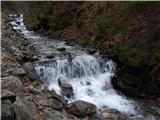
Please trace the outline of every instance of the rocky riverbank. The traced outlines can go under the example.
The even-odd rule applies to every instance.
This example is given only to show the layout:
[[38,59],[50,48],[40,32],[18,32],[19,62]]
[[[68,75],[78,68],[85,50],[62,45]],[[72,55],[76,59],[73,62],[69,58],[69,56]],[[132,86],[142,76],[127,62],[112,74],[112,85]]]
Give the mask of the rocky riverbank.
[[49,91],[47,87],[44,84],[38,77],[35,70],[34,65],[31,63],[37,59],[36,55],[36,50],[24,37],[12,30],[11,26],[9,23],[8,14],[2,13],[2,54],[2,72],[1,76],[2,82],[1,98],[2,104],[2,117],[1,115],[2,120],[25,120],[23,119],[32,120],[52,120],[50,119],[59,120],[78,120],[78,117],[84,117],[85,120],[90,119],[87,116],[92,113],[96,112],[96,106],[86,102],[82,101],[77,101],[68,105],[67,101],[63,97],[58,95],[53,91]]

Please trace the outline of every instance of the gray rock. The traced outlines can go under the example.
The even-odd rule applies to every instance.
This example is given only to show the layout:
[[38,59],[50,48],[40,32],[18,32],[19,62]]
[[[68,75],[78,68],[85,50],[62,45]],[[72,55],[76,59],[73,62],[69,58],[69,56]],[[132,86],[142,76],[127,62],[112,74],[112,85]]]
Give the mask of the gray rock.
[[34,66],[35,65],[30,62],[26,62],[28,63],[25,63],[23,67],[26,72],[31,72],[36,73],[36,71]]
[[11,91],[17,95],[21,94],[23,91],[24,87],[22,83],[17,77],[13,76],[11,76],[2,78],[3,79],[2,82],[2,89],[6,89],[10,91]]
[[41,94],[43,90],[44,92],[45,88],[45,85],[43,84],[42,84],[35,86],[36,85],[32,86],[34,85],[29,85],[29,89],[33,92],[37,94]]
[[80,100],[76,101],[67,105],[66,109],[68,113],[72,114],[78,117],[84,117],[91,114],[96,112],[96,105],[95,105],[91,103]]
[[30,62],[26,62],[28,63],[25,63],[23,67],[25,71],[26,71],[28,76],[29,76],[29,78],[33,80],[38,79],[38,77],[36,73],[36,71],[34,65]]
[[35,119],[31,116],[25,111],[20,107],[16,105],[14,105],[15,115],[16,113],[16,119],[14,120],[38,120],[36,119]]
[[45,120],[70,120],[68,119],[61,113],[57,111],[47,108],[44,110],[44,116]]
[[23,97],[19,97],[19,95],[16,99],[15,104],[14,102],[14,106],[16,114],[17,120],[37,120],[38,118],[38,114],[36,106],[33,102],[29,101]]
[[62,110],[63,108],[63,104],[59,101],[55,99],[51,98],[47,99],[45,98],[43,98],[39,100],[39,103],[44,106],[54,108],[52,109],[58,110]]
[[12,72],[13,75],[20,76],[26,75],[26,73],[23,68],[19,68],[17,67],[13,69]]
[[7,100],[8,101],[3,101],[1,104],[1,119],[4,120],[16,120],[15,112],[14,111],[14,107],[12,103],[11,102]]
[[58,83],[61,89],[61,94],[69,98],[73,96],[73,88],[63,77],[59,77],[58,79]]
[[57,100],[61,102],[64,106],[66,106],[68,102],[66,99],[63,99],[65,98],[55,93],[53,93],[52,96],[52,98]]

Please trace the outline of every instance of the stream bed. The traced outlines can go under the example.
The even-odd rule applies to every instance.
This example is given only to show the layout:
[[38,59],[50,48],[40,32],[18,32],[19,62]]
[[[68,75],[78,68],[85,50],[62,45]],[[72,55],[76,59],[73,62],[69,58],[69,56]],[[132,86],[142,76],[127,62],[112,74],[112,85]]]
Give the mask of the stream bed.
[[61,94],[59,85],[58,84],[58,78],[63,77],[68,83],[72,85],[73,89],[74,96],[70,98],[66,98],[70,102],[77,100],[83,100],[92,103],[96,105],[99,111],[104,111],[109,109],[113,109],[118,111],[127,116],[129,120],[160,120],[160,107],[156,104],[152,104],[153,101],[141,100],[134,100],[125,96],[113,89],[111,82],[111,78],[115,75],[116,65],[113,61],[107,58],[102,58],[98,51],[93,54],[94,55],[89,54],[88,49],[80,46],[76,44],[72,45],[67,45],[64,40],[50,39],[46,37],[42,37],[38,35],[35,35],[33,31],[29,31],[24,24],[24,19],[23,14],[18,15],[16,14],[10,14],[11,24],[14,30],[20,34],[24,35],[25,38],[37,49],[38,53],[38,61],[34,62],[37,73],[39,76],[49,88],[50,90],[54,90],[57,94]]

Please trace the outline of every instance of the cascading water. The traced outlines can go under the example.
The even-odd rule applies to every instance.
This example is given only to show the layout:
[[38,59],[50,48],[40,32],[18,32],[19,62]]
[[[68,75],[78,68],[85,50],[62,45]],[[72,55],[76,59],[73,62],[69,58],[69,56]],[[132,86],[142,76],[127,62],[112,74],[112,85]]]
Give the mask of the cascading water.
[[[55,90],[59,94],[61,94],[59,85],[58,84],[58,78],[63,76],[67,81],[68,83],[72,85],[74,93],[74,97],[69,99],[69,103],[76,100],[82,100],[90,102],[96,104],[99,109],[115,109],[123,113],[132,114],[131,120],[157,120],[159,119],[150,112],[146,114],[138,108],[134,108],[138,106],[136,102],[128,99],[124,96],[117,93],[113,88],[111,83],[111,79],[114,75],[116,65],[112,60],[104,59],[98,55],[92,56],[87,54],[86,50],[81,50],[81,47],[77,46],[72,46],[66,45],[64,41],[56,40],[50,40],[43,37],[42,39],[40,36],[35,36],[33,31],[29,31],[24,24],[23,14],[19,16],[15,14],[10,14],[11,24],[14,30],[21,34],[31,42],[36,48],[39,53],[39,57],[40,61],[36,62],[35,66],[37,73],[40,77],[48,86],[50,90]],[[45,56],[48,54],[53,54],[56,56],[52,60],[48,60]],[[65,47],[65,54],[64,52],[56,50],[61,47]]]
[[105,60],[101,58],[97,58],[93,56],[88,55],[85,55],[81,56],[77,56],[74,58],[70,60],[71,59],[60,59],[56,60],[53,64],[49,63],[51,65],[41,65],[37,64],[36,69],[41,79],[48,83],[50,89],[54,89],[56,92],[60,94],[60,89],[58,83],[58,77],[63,76],[64,76],[73,87],[74,91],[74,98],[69,100],[71,101],[76,100],[82,100],[90,102],[95,104],[100,108],[104,107],[113,108],[123,112],[130,112],[134,113],[134,106],[132,102],[127,100],[126,98],[119,95],[118,95],[112,87],[111,82],[111,78],[114,74],[115,68],[115,64],[110,60]]

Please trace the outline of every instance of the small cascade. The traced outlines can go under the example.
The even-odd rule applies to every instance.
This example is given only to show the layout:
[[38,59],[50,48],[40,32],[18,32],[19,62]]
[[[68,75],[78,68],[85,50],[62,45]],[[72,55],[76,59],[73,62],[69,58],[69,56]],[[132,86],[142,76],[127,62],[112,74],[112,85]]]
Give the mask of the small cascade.
[[123,112],[130,112],[134,113],[134,106],[132,102],[127,100],[125,97],[118,95],[112,87],[111,82],[111,77],[114,76],[115,66],[115,65],[112,61],[107,59],[103,59],[99,57],[95,57],[90,55],[84,55],[82,56],[77,56],[74,58],[63,59],[59,59],[52,63],[47,63],[42,65],[38,64],[37,63],[36,68],[37,72],[43,81],[48,84],[48,85],[51,90],[54,89],[59,95],[60,93],[60,89],[58,83],[58,78],[61,76],[65,77],[68,83],[69,83],[73,86],[74,94],[74,98],[68,100],[71,101],[69,102],[76,100],[82,100],[90,102],[95,104],[101,109],[106,107],[109,108],[113,108]]
[[15,29],[16,31],[17,32],[24,35],[26,38],[30,38],[34,39],[35,38],[39,38],[39,36],[35,36],[33,31],[29,31],[24,24],[24,19],[23,14],[20,14],[19,16],[16,14],[10,14],[9,16],[12,21],[10,23],[13,27],[14,31]]

